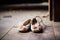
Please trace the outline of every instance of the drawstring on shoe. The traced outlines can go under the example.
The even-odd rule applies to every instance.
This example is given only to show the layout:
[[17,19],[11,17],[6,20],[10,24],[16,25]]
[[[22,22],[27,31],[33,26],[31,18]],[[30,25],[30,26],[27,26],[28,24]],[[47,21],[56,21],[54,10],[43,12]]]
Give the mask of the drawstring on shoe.
[[35,18],[39,17],[40,20],[39,25],[41,23],[45,26],[43,29],[47,28],[46,27],[48,25],[45,25],[41,17],[40,16],[36,16]]

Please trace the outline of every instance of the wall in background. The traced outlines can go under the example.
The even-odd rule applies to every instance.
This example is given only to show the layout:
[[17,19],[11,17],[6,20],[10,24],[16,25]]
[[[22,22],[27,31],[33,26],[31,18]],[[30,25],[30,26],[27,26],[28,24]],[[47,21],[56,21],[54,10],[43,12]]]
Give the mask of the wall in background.
[[54,0],[54,21],[60,22],[60,0]]

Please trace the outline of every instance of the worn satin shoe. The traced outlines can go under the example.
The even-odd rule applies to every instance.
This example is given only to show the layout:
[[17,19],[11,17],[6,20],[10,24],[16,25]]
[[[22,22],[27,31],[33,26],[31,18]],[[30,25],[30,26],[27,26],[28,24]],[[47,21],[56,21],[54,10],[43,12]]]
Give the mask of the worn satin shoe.
[[40,32],[42,28],[40,25],[40,22],[35,18],[33,18],[31,22],[31,30],[34,32]]
[[19,25],[19,31],[21,32],[25,32],[29,30],[30,28],[31,23],[31,19],[29,19],[24,22],[24,23]]

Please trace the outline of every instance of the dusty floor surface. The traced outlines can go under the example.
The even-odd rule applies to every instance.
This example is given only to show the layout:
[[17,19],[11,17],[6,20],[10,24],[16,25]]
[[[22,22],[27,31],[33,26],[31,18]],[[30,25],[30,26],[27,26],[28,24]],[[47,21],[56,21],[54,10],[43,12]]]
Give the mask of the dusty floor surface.
[[[0,12],[0,40],[60,40],[59,36],[60,37],[59,35],[60,31],[59,32],[60,28],[59,25],[60,23],[51,21],[50,22],[49,17],[45,18],[41,17],[44,15],[48,14],[49,12],[48,11],[40,10],[39,11],[33,10],[27,10],[29,11],[21,10],[15,10],[11,11],[4,11]],[[36,16],[40,16],[43,20],[46,25],[47,25],[46,30],[45,28],[43,33],[33,33],[32,31],[25,33],[23,33],[19,32],[18,27],[18,25],[22,23],[26,20],[29,19],[31,19]],[[55,26],[55,24],[56,24],[56,25]]]

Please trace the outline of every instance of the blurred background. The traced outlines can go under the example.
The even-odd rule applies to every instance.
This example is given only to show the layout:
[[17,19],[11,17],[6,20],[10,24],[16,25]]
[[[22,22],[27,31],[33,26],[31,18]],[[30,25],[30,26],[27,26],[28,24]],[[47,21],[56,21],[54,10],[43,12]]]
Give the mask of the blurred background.
[[[50,0],[0,0],[0,40],[59,40],[60,38],[59,39],[60,35],[59,37],[60,31],[59,33],[60,26],[59,28],[60,23],[58,22],[54,22],[54,21],[58,21],[59,20],[58,16],[59,18],[59,13],[57,13],[58,12],[60,11],[55,12],[57,11],[55,10],[54,9],[55,13],[53,15],[53,8],[54,10],[53,6],[52,2],[54,1]],[[25,20],[34,18],[36,16],[40,16],[42,19],[45,25],[47,25],[46,29],[42,29],[45,31],[42,33],[35,33],[31,32],[25,33],[20,33],[18,29],[18,25],[23,23]],[[59,9],[57,6],[58,5],[55,5],[56,9],[58,8]],[[54,2],[59,3],[57,1]],[[56,14],[57,14],[57,15],[56,16]],[[55,15],[55,16],[54,17],[54,15]],[[53,20],[53,19],[54,19],[55,20]]]

